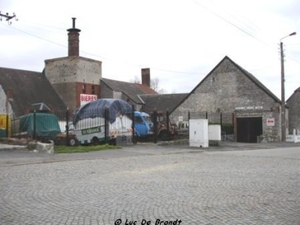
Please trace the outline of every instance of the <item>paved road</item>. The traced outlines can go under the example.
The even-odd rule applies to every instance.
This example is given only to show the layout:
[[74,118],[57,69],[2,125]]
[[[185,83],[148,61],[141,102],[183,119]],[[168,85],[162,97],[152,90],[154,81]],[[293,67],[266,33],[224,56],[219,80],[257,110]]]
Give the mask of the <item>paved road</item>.
[[20,150],[0,151],[0,224],[7,225],[29,224],[36,225],[106,224],[110,225],[119,224],[174,224],[204,224],[209,225],[228,224],[232,225],[243,224],[300,224],[300,146],[295,147],[274,149],[270,146],[265,149],[239,151],[235,148],[205,150],[178,146],[147,146],[139,145],[118,150],[68,155],[51,155],[32,153]]

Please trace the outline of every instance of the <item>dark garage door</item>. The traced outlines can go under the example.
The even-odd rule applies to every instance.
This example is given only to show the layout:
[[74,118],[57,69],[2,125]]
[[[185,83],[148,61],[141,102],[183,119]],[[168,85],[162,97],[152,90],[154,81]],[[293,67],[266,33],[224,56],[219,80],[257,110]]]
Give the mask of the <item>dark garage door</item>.
[[237,118],[237,142],[248,142],[253,143],[257,142],[257,136],[260,136],[262,133],[262,117],[250,117],[246,118]]

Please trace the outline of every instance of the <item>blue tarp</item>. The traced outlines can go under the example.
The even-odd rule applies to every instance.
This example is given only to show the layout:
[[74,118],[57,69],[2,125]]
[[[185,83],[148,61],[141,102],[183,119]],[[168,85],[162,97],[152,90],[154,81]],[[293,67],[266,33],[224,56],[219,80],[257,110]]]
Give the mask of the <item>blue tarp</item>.
[[90,118],[102,117],[103,119],[105,116],[105,108],[109,109],[108,110],[108,121],[111,123],[115,122],[116,118],[117,117],[121,115],[127,115],[132,113],[132,106],[125,101],[120,99],[115,99],[105,98],[103,99],[99,99],[95,101],[90,102],[75,110],[73,114],[73,123],[75,126],[77,122],[83,119]]

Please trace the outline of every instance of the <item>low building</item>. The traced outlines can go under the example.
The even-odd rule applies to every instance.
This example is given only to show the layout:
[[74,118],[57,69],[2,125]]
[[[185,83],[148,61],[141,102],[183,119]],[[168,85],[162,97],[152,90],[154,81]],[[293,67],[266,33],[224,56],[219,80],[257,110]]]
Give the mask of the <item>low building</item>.
[[62,100],[43,73],[29,71],[16,69],[4,68],[0,68],[0,112],[5,114],[8,113],[12,119],[17,118],[35,109],[37,110],[36,105],[43,105],[42,111],[46,108],[60,117],[64,117],[67,107],[63,100]]
[[234,140],[242,142],[255,142],[262,139],[269,141],[277,141],[281,139],[281,130],[280,107],[281,101],[257,79],[251,74],[226,56],[212,70],[190,93],[181,103],[176,109],[171,112],[171,117],[174,124],[179,120],[187,120],[190,118],[197,118],[205,116],[209,118],[210,123],[224,123],[233,125],[234,135]]

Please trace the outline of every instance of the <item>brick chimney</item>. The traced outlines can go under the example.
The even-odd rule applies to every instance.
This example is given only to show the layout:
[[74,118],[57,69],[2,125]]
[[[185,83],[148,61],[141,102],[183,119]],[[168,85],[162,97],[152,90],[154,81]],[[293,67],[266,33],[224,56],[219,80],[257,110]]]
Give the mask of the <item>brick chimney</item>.
[[142,79],[142,84],[147,86],[150,87],[150,68],[144,68],[140,71],[142,72],[141,77],[142,75],[141,79],[142,77],[141,81]]
[[73,27],[67,30],[69,32],[68,35],[68,56],[79,56],[79,32],[82,30],[75,28],[75,22],[76,18],[72,18],[73,22]]

